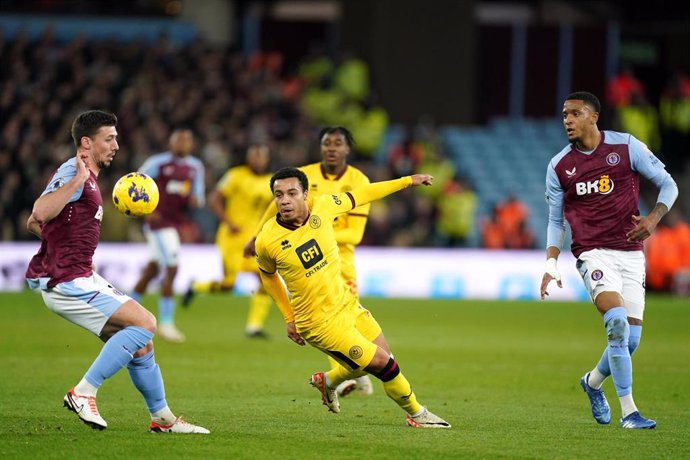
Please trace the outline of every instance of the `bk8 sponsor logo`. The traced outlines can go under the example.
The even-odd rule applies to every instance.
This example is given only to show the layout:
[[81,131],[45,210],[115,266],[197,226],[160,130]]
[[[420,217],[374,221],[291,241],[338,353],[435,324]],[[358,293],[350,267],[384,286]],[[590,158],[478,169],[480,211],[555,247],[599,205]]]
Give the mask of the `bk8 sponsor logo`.
[[576,191],[577,195],[581,196],[593,193],[597,193],[601,194],[606,195],[612,192],[614,188],[614,184],[612,179],[610,179],[609,175],[602,175],[599,179],[591,181],[579,182],[575,183]]

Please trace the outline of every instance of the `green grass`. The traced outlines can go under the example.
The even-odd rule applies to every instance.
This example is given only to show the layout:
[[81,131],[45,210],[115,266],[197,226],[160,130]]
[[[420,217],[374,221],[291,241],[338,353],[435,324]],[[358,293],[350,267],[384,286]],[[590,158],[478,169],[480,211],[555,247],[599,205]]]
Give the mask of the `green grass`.
[[183,346],[157,342],[157,357],[165,378],[168,401],[175,412],[212,430],[211,436],[149,435],[147,409],[124,371],[109,381],[99,391],[99,409],[110,425],[103,433],[92,430],[61,406],[64,392],[79,380],[101,347],[95,337],[51,313],[36,293],[0,294],[0,458],[251,458],[314,459],[364,458],[368,459],[461,458],[690,458],[690,367],[688,330],[690,322],[687,299],[649,297],[641,348],[635,358],[635,398],[643,413],[658,420],[656,431],[629,431],[618,428],[619,406],[610,380],[604,385],[612,407],[614,423],[600,427],[591,418],[587,401],[578,383],[581,375],[593,366],[605,344],[604,328],[593,306],[584,303],[528,302],[476,302],[366,299],[364,303],[380,321],[403,372],[411,382],[421,402],[453,424],[452,430],[415,430],[405,426],[403,412],[386,397],[377,381],[373,397],[353,395],[341,401],[341,414],[329,414],[307,382],[310,373],[325,368],[327,360],[311,347],[300,348],[288,340],[276,309],[272,312],[267,326],[273,340],[256,342],[242,336],[247,299],[218,296],[200,297],[190,310],[179,310],[177,322],[189,338]]

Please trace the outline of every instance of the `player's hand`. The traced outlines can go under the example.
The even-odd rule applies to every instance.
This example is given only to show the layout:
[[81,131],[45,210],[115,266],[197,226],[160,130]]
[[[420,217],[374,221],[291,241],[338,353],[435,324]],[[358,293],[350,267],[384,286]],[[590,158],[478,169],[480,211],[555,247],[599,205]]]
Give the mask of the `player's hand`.
[[632,242],[643,241],[649,237],[653,232],[658,224],[659,223],[649,216],[643,217],[644,216],[632,215],[633,222],[637,224],[635,228],[626,234],[627,240],[628,242]]
[[90,177],[90,171],[87,165],[88,153],[77,153],[76,162],[76,173],[75,178],[79,183],[83,185]]
[[290,322],[288,323],[287,324],[287,335],[290,339],[291,340],[301,346],[303,346],[307,343],[305,341],[297,331],[294,322]]
[[248,258],[256,256],[255,246],[256,238],[257,237],[253,237],[250,241],[248,241],[244,247],[243,252],[243,257]]
[[433,184],[433,180],[434,180],[433,176],[426,174],[415,174],[411,176],[412,180],[412,185],[415,186],[424,185],[429,186]]
[[543,301],[548,294],[547,288],[550,282],[555,279],[559,288],[562,288],[561,276],[557,268],[556,259],[554,258],[550,258],[546,260],[545,271],[542,281],[540,291],[540,296]]

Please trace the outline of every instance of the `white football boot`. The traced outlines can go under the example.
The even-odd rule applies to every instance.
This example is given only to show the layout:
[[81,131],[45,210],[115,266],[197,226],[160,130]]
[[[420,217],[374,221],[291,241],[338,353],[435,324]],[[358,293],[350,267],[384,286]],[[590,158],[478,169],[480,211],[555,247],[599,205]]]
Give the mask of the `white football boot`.
[[94,429],[103,430],[107,427],[107,423],[100,415],[96,403],[96,396],[81,396],[76,394],[73,388],[68,391],[63,400],[63,405],[69,410],[77,414],[82,421]]
[[180,417],[179,417],[171,424],[167,425],[155,421],[151,421],[150,426],[150,432],[155,433],[167,433],[190,434],[210,434],[209,430],[203,427],[191,424],[187,422]]
[[312,375],[309,382],[311,385],[320,391],[323,404],[327,406],[330,412],[339,413],[340,408],[337,391],[327,386],[325,380],[325,375],[323,372],[319,372]]
[[450,424],[436,415],[424,408],[423,412],[419,415],[414,417],[408,414],[406,420],[407,424],[412,427],[417,428],[451,428]]

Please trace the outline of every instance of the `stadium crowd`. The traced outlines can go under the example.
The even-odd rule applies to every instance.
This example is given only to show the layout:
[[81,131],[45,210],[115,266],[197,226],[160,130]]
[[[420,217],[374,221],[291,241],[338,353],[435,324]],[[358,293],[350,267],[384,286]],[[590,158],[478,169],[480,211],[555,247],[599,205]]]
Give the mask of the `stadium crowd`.
[[[336,66],[323,58],[306,60],[299,70],[301,76],[284,71],[280,54],[260,54],[246,60],[238,50],[215,46],[201,39],[177,48],[163,35],[151,44],[143,41],[86,40],[82,35],[62,44],[48,27],[37,40],[31,40],[25,31],[5,40],[0,32],[0,136],[0,209],[2,241],[33,239],[24,229],[33,201],[56,166],[74,153],[69,131],[71,121],[79,111],[100,107],[114,112],[119,119],[120,152],[113,168],[103,172],[102,191],[107,196],[118,177],[139,167],[149,155],[166,150],[169,133],[176,127],[190,127],[198,140],[196,154],[205,163],[207,192],[229,167],[242,162],[250,143],[268,143],[272,152],[271,170],[288,165],[302,165],[319,158],[317,135],[323,124],[346,124],[363,143],[352,160],[374,180],[390,179],[392,171],[376,164],[367,156],[379,144],[388,123],[384,109],[372,105],[368,87],[368,71],[362,62],[351,58]],[[368,237],[371,244],[393,244],[399,239],[421,245],[434,244],[435,212],[425,199],[404,195],[385,203],[375,213]],[[107,241],[141,240],[140,224],[106,208],[102,238]],[[208,209],[197,214],[196,224],[181,235],[186,242],[212,242],[217,222]],[[331,80],[344,89],[337,101],[320,90]]]
[[[466,246],[471,234],[478,234],[482,245],[493,248],[532,248],[541,246],[525,223],[525,210],[518,204],[497,203],[496,219],[475,215],[480,198],[444,154],[443,143],[431,119],[422,117],[397,144],[385,145],[388,116],[370,88],[368,65],[353,55],[344,55],[336,62],[317,51],[305,57],[299,66],[286,66],[280,53],[260,53],[246,59],[239,50],[213,45],[201,38],[179,47],[162,34],[156,41],[87,40],[79,35],[67,42],[58,41],[52,30],[48,28],[34,41],[23,31],[8,39],[0,32],[0,178],[0,240],[31,240],[25,226],[33,201],[57,165],[74,153],[68,126],[78,112],[96,107],[113,111],[119,118],[120,147],[117,163],[102,175],[102,192],[108,196],[115,181],[124,173],[138,169],[148,156],[166,150],[169,133],[177,127],[190,127],[196,135],[196,155],[205,163],[207,193],[229,167],[242,163],[250,143],[266,143],[271,148],[271,170],[319,161],[318,132],[324,126],[344,125],[353,132],[357,144],[351,162],[376,182],[423,170],[435,174],[437,186],[416,194],[403,192],[373,205],[363,245]],[[661,116],[647,104],[640,110],[645,88],[630,74],[623,74],[610,82],[607,99],[616,109],[614,125],[652,143],[661,142],[661,158],[670,158],[669,171],[678,178],[687,165],[687,148],[690,131],[690,86],[688,78],[676,74],[660,98]],[[102,239],[109,241],[143,240],[140,223],[116,213],[107,198]],[[212,242],[218,221],[209,208],[196,212],[194,224],[180,234],[184,242]],[[661,135],[655,136],[656,122],[660,124]],[[377,152],[385,148],[383,163]]]

